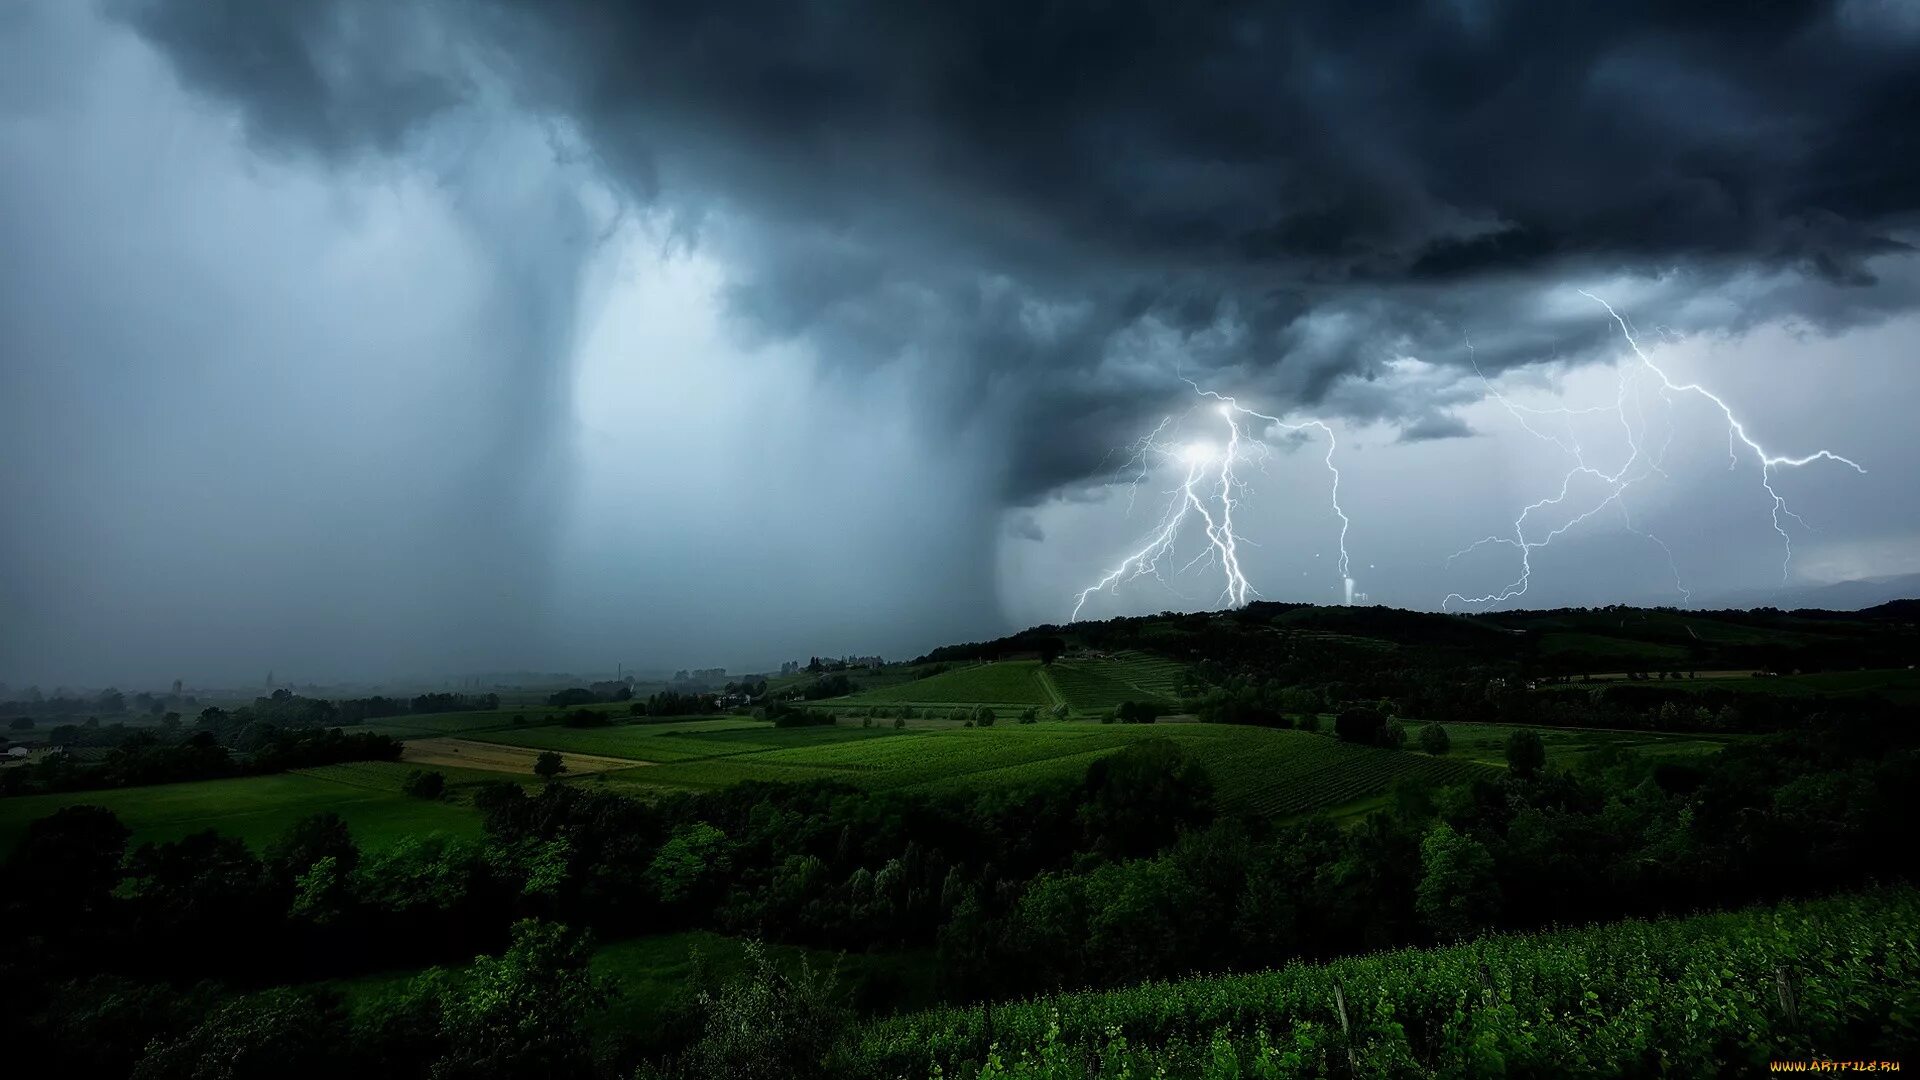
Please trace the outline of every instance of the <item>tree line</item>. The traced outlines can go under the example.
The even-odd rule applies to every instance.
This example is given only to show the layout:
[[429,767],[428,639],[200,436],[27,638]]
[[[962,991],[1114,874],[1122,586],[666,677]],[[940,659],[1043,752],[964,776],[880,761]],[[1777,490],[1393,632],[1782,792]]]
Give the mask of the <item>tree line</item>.
[[[25,1046],[83,1043],[120,1063],[139,1059],[156,1026],[223,1047],[272,1027],[217,993],[196,1018],[129,1020],[113,1012],[157,983],[186,988],[214,979],[225,992],[499,952],[542,950],[554,966],[526,977],[584,988],[575,930],[612,938],[693,928],[852,952],[936,949],[943,996],[969,1001],[1207,971],[1225,971],[1514,929],[1728,905],[1912,874],[1916,858],[1902,831],[1920,809],[1920,755],[1907,728],[1815,715],[1800,730],[1742,744],[1692,765],[1597,751],[1572,771],[1546,767],[1538,740],[1516,736],[1504,775],[1457,789],[1396,788],[1388,808],[1352,828],[1318,818],[1284,823],[1219,814],[1205,769],[1168,740],[1148,740],[1096,761],[1077,782],[940,795],[871,792],[837,784],[751,784],[646,803],[582,784],[484,785],[475,793],[485,839],[415,838],[381,851],[361,851],[335,816],[304,820],[261,856],[215,832],[128,849],[126,829],[105,810],[75,806],[34,824],[0,877],[0,912],[28,932],[7,944],[4,977]],[[407,1032],[339,1027],[343,1045],[381,1060],[381,1075],[437,1075],[471,1003],[446,986],[423,989]],[[607,1068],[643,1060],[698,1076],[723,1054],[705,1020],[684,1018],[635,1031]],[[556,1031],[513,1027],[528,1045],[486,1051],[519,1062],[578,1044],[577,1021],[555,1018]],[[824,1013],[802,1001],[794,1023],[816,1024]],[[879,985],[863,1004],[882,1008],[890,995]]]

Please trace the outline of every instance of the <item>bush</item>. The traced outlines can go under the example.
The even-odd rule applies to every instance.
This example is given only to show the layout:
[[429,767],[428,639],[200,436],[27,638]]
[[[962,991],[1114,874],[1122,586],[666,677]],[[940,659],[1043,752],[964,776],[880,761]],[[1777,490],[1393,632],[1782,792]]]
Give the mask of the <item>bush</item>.
[[1419,745],[1422,750],[1431,755],[1440,756],[1449,754],[1451,746],[1450,737],[1442,724],[1436,723],[1427,723],[1421,728],[1419,736]]
[[416,769],[410,772],[402,784],[402,793],[413,797],[432,800],[441,798],[445,791],[445,776],[442,772]]
[[972,711],[971,720],[974,726],[981,727],[991,727],[996,721],[996,714],[990,707],[982,705],[977,707]]
[[1152,723],[1165,711],[1165,707],[1157,703],[1127,701],[1120,704],[1115,711],[1117,720],[1126,723]]
[[588,728],[609,726],[611,722],[609,717],[604,713],[598,712],[584,708],[578,708],[566,715],[562,722],[564,727],[573,728]]
[[804,959],[792,975],[779,969],[758,941],[747,941],[743,949],[744,972],[714,993],[701,993],[697,1000],[702,1034],[683,1056],[684,1075],[742,1080],[805,1080],[829,1075],[826,1060],[846,1020],[837,1004],[831,977],[816,973]]
[[897,717],[893,722],[893,726],[895,730],[900,730],[906,728],[906,721],[904,717]]
[[560,774],[568,770],[561,755],[554,751],[548,750],[541,753],[537,758],[533,770],[535,775],[550,781],[556,779]]

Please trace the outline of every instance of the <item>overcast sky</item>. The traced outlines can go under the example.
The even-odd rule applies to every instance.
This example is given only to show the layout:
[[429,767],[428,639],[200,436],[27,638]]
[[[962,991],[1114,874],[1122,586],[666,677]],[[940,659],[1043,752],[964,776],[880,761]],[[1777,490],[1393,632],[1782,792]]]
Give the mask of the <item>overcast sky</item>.
[[[1185,380],[1292,423],[1322,420],[1335,439],[1352,590],[1370,602],[1453,610],[1616,602],[1678,603],[1791,585],[1920,572],[1920,15],[1901,2],[714,5],[606,0],[18,0],[0,5],[0,679],[49,686],[727,665],[739,670],[811,653],[911,654],[1050,620],[1149,539],[1199,446],[1219,452],[1233,433]],[[1243,414],[1236,555],[1255,596],[1338,603],[1340,527],[1323,433],[1296,436]],[[1090,596],[1083,614],[1219,604],[1224,580],[1202,529],[1188,529],[1159,569]],[[1698,384],[1770,455],[1827,458],[1764,473]]]

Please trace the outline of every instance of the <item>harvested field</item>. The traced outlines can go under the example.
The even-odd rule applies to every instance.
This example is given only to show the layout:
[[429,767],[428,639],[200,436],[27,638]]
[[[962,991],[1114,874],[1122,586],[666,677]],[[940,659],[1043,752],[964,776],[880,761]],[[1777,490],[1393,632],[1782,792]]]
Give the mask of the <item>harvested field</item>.
[[[541,751],[530,748],[444,737],[414,740],[405,743],[401,760],[410,764],[432,767],[454,767],[517,774],[530,774]],[[643,764],[634,760],[577,753],[560,752],[567,772],[573,774],[600,772],[616,769],[630,769]]]

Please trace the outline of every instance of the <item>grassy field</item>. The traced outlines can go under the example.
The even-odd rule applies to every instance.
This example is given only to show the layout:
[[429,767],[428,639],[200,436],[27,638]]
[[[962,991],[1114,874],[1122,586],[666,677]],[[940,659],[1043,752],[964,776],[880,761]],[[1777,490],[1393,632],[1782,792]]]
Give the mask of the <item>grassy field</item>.
[[1683,663],[1689,654],[1685,647],[1654,642],[1633,641],[1580,632],[1552,632],[1542,636],[1539,645],[1541,654],[1551,657],[1579,655],[1634,656],[1658,664]]
[[[210,827],[238,836],[258,850],[280,836],[295,820],[327,810],[342,816],[363,848],[378,849],[411,835],[434,832],[478,836],[480,819],[458,795],[443,801],[424,801],[399,794],[399,783],[414,767],[402,763],[364,762],[284,774],[63,794],[22,796],[0,799],[0,851],[10,852],[24,834],[29,822],[69,805],[102,805],[115,812],[133,832],[132,842],[172,840]],[[468,774],[448,775],[456,784],[474,779]]]
[[830,704],[863,705],[966,706],[979,704],[1046,707],[1057,701],[1043,679],[1040,662],[1032,660],[1016,660],[982,664],[952,670],[924,679],[864,691],[846,698],[834,699]]
[[864,689],[856,694],[820,703],[822,707],[910,706],[939,709],[985,705],[1016,708],[1064,705],[1081,714],[1108,711],[1126,701],[1170,702],[1176,699],[1185,670],[1179,662],[1138,652],[1123,652],[1112,655],[1064,657],[1049,666],[1034,660],[1015,660],[975,665],[920,679]]
[[890,730],[841,725],[828,727],[780,729],[767,722],[743,718],[719,718],[593,728],[541,727],[482,733],[472,739],[509,746],[611,757],[654,763],[669,763],[775,750],[793,746],[868,737]]
[[[1544,727],[1530,728],[1540,736],[1551,763],[1558,765],[1572,765],[1582,757],[1603,749],[1613,748],[1655,757],[1682,757],[1716,752],[1730,744],[1732,738],[1692,734]],[[1518,727],[1509,725],[1479,724],[1443,724],[1451,740],[1450,757],[1504,766],[1506,741]],[[1417,725],[1410,725],[1410,736],[1417,734]]]
[[[405,714],[374,718],[364,724],[349,726],[345,730],[356,732],[368,731],[391,735],[397,738],[421,738],[436,735],[469,735],[473,733],[514,728],[516,718],[529,725],[556,723],[561,715],[575,711],[541,704],[536,705],[504,707],[500,709],[429,714]],[[628,716],[629,704],[622,702],[578,707],[620,718]]]
[[[1383,792],[1402,776],[1414,775],[1436,784],[1458,782],[1483,767],[1468,759],[1434,759],[1421,754],[1347,746],[1329,737],[1302,732],[1207,724],[1115,725],[1072,721],[974,728],[791,729],[773,734],[787,736],[788,746],[748,749],[604,775],[598,782],[650,789],[712,789],[747,780],[835,780],[877,790],[964,790],[1076,777],[1094,760],[1145,738],[1169,738],[1200,759],[1213,776],[1222,804],[1232,810],[1288,815],[1336,806]],[[754,736],[740,732],[732,746],[755,748]],[[717,745],[731,732],[709,740]]]
[[[457,738],[435,737],[405,742],[401,758],[402,762],[415,767],[438,770],[452,769],[524,776],[533,775],[536,764],[543,751],[532,748]],[[631,766],[629,759],[574,752],[561,752],[562,772],[574,774],[592,773]]]
[[[1859,671],[1827,672],[1800,675],[1725,677],[1648,681],[1638,685],[1691,692],[1725,691],[1798,697],[1827,696],[1880,696],[1899,704],[1920,705],[1920,669],[1898,668]],[[1592,683],[1577,682],[1548,684],[1547,689],[1563,692],[1591,688]]]

